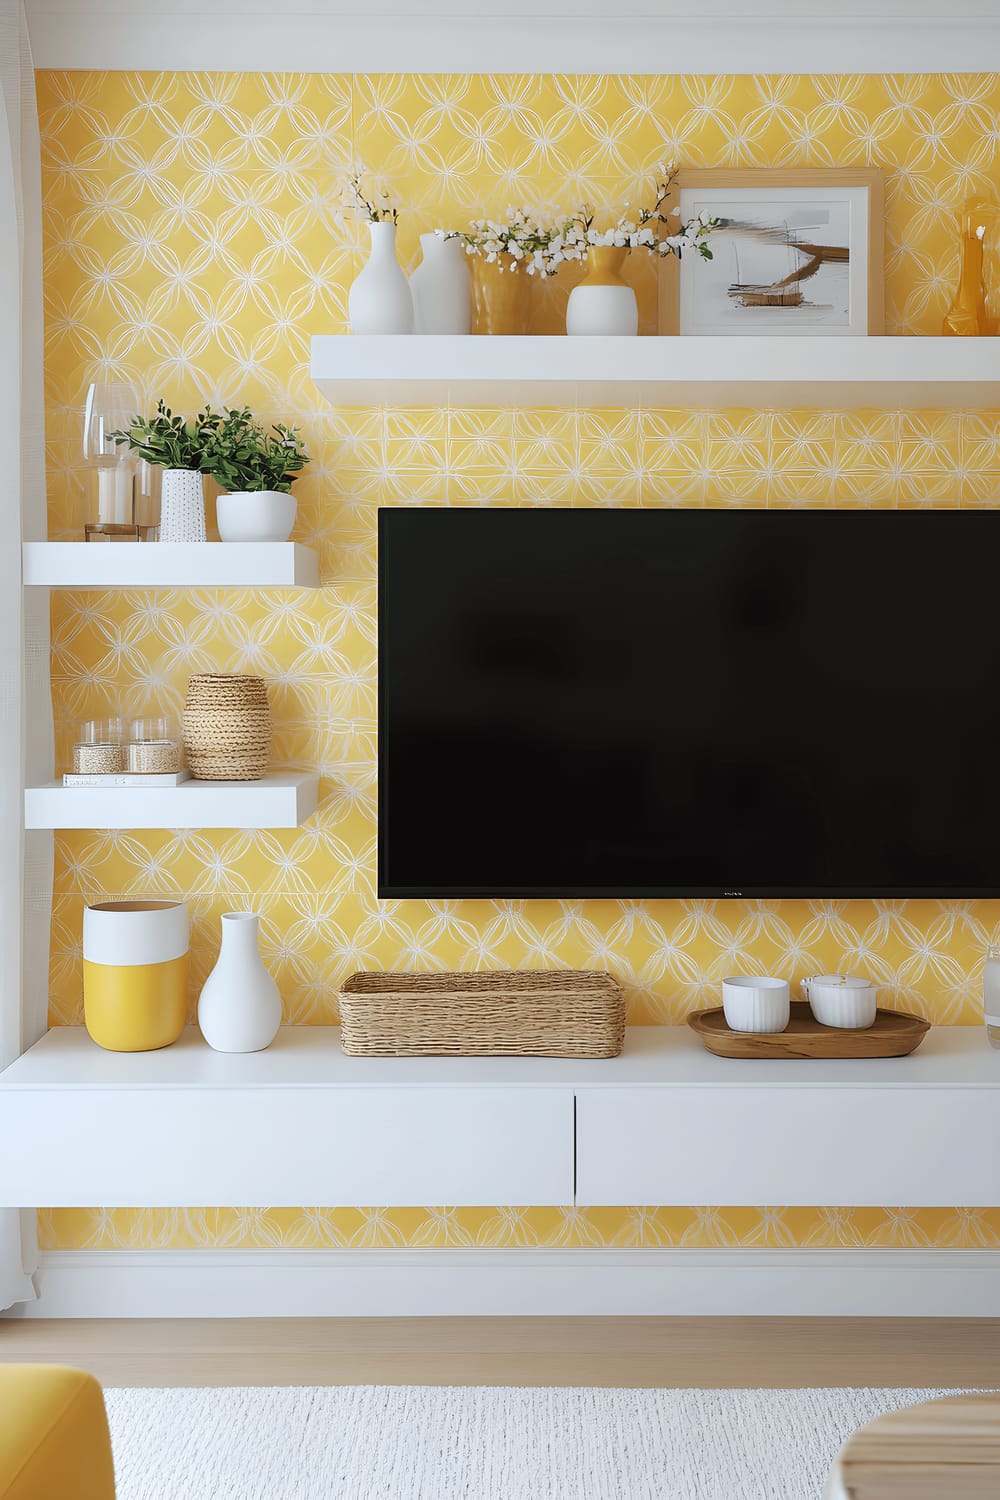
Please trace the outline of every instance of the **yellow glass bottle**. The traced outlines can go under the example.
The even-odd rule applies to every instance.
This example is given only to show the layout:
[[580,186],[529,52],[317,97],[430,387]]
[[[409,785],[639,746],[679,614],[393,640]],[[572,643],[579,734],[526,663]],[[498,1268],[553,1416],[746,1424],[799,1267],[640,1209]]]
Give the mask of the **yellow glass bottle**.
[[960,266],[958,283],[953,301],[943,322],[943,334],[959,336],[980,336],[989,332],[983,278],[983,244],[989,219],[993,211],[990,203],[978,198],[971,198],[966,201],[958,215],[960,239]]

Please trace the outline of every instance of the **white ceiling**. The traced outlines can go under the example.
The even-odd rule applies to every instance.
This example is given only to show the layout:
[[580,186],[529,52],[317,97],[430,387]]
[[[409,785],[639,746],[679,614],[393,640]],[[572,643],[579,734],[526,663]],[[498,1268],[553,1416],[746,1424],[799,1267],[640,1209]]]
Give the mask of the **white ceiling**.
[[765,0],[428,0],[293,0],[286,8],[277,0],[25,0],[36,65],[56,68],[349,71],[682,72],[892,72],[979,71],[1000,68],[1000,0]]

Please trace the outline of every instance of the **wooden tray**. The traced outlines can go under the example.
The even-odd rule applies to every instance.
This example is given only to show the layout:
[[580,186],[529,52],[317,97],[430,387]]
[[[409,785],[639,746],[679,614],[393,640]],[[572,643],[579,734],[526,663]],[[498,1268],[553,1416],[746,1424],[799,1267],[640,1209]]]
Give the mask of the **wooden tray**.
[[690,1014],[686,1020],[708,1051],[719,1056],[738,1059],[830,1058],[835,1059],[880,1058],[906,1055],[917,1049],[932,1024],[913,1014],[877,1009],[875,1024],[864,1030],[850,1030],[823,1026],[814,1019],[807,1002],[792,1002],[789,1026],[782,1033],[745,1033],[732,1031],[727,1024],[722,1007]]

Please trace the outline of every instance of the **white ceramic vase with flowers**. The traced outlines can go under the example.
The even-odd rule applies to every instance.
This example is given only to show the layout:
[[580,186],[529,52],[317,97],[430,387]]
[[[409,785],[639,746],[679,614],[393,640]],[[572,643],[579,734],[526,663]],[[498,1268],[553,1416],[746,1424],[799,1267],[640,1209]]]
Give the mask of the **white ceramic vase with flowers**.
[[638,249],[662,258],[672,254],[679,259],[686,250],[710,260],[713,255],[707,239],[718,220],[703,213],[669,233],[672,219],[679,216],[679,209],[669,206],[677,168],[659,163],[656,172],[655,200],[633,220],[623,216],[607,230],[595,227],[593,210],[580,209],[563,240],[587,258],[587,275],[571,292],[567,303],[566,330],[569,336],[635,336],[638,331],[638,309],[635,293],[621,275],[629,251]]
[[351,286],[348,296],[348,309],[351,333],[358,335],[411,334],[414,327],[413,302],[407,278],[398,261],[396,246],[398,210],[389,204],[388,193],[382,192],[376,201],[366,196],[362,188],[360,173],[355,172],[350,184],[355,213],[367,221],[370,238],[369,258]]

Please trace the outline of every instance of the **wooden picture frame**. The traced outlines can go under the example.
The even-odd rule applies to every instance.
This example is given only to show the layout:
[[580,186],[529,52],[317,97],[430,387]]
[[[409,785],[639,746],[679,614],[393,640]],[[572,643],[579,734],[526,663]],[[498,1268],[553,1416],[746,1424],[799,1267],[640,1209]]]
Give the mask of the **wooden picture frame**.
[[[658,331],[661,335],[811,334],[825,336],[881,335],[884,327],[884,191],[882,174],[878,169],[826,168],[765,169],[681,168],[676,175],[667,207],[681,209],[681,223],[702,208],[716,213],[730,205],[734,212],[720,214],[734,225],[724,246],[722,231],[714,234],[715,259],[709,264],[689,252],[681,260],[669,255],[659,264]],[[783,204],[814,203],[828,193],[826,212],[833,228],[834,250],[828,261],[814,254],[794,281],[791,271],[765,282],[732,277],[741,246],[758,269],[791,248],[801,256],[799,233],[776,218]],[[808,299],[808,280],[823,274],[825,290],[834,287],[833,300],[817,304]],[[756,204],[770,210],[760,225],[740,222],[738,209]],[[722,249],[729,251],[724,265],[719,258]],[[849,240],[843,256],[839,238]],[[699,283],[696,277],[706,270],[709,276]],[[812,251],[832,248],[810,245]]]

